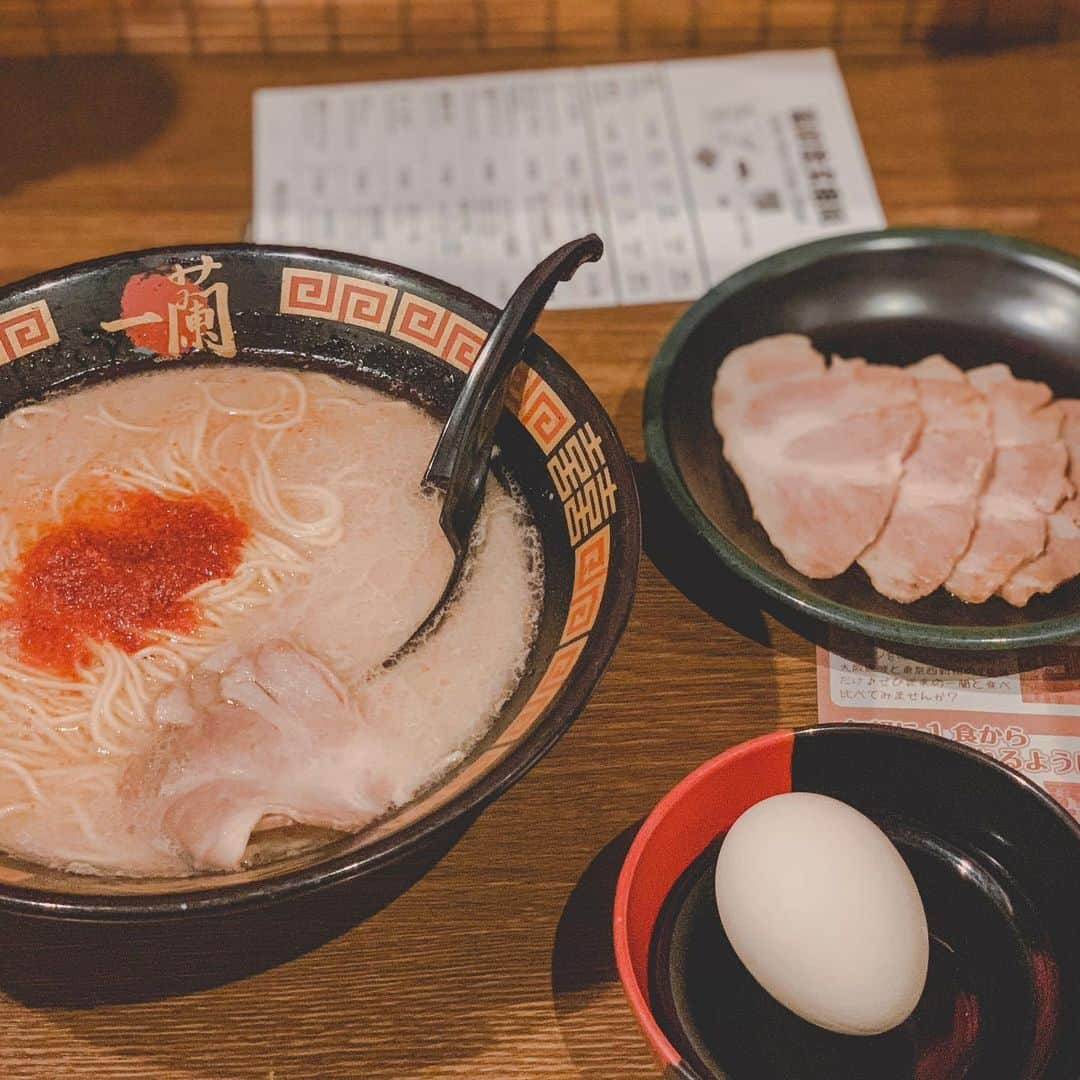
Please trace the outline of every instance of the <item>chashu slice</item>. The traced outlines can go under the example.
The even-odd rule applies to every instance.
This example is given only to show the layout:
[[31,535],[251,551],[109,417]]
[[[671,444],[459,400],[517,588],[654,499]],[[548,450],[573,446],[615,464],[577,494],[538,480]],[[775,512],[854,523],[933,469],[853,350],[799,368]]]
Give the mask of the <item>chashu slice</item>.
[[[881,530],[895,499],[904,460],[916,438],[922,422],[913,378],[902,370],[855,361],[836,363],[826,371],[808,353],[805,338],[787,342],[793,353],[786,361],[777,339],[769,339],[767,348],[738,350],[720,367],[714,399],[715,423],[724,436],[724,454],[743,483],[756,518],[791,566],[811,578],[828,578],[843,573]],[[731,358],[737,360],[733,373],[724,374]]]
[[193,674],[161,697],[154,710],[161,732],[147,756],[131,765],[125,783],[129,795],[141,802],[146,813],[160,814],[164,831],[197,869],[233,869],[240,865],[253,830],[293,822],[344,830],[362,827],[390,802],[389,774],[377,738],[364,725],[335,676],[316,659],[290,643],[275,639],[244,653],[225,649],[207,658]]
[[1062,435],[1070,461],[1069,478],[1075,493],[1047,518],[1047,545],[1040,555],[1021,566],[1001,588],[1000,593],[1012,605],[1022,607],[1037,593],[1050,593],[1060,585],[1080,574],[1080,472],[1080,401],[1070,399],[1057,402],[1064,417]]
[[907,369],[914,378],[924,423],[918,442],[905,464],[895,504],[883,530],[857,559],[879,593],[906,604],[928,595],[943,584],[967,548],[975,526],[978,503],[995,452],[987,399],[966,379],[962,371],[941,355],[925,358]]
[[1045,384],[1015,379],[1005,365],[996,364],[968,371],[968,380],[986,396],[991,412],[995,450],[989,481],[980,499],[976,523],[968,548],[945,583],[949,591],[966,602],[981,603],[993,596],[1021,566],[1040,556],[1047,544],[1047,519],[1073,491],[1067,477],[1068,455],[1060,436],[1063,416],[1060,406],[1050,401],[1051,391]]
[[713,389],[712,403],[714,424],[721,435],[725,435],[727,425],[753,398],[757,392],[776,382],[825,375],[826,369],[824,357],[814,349],[808,337],[795,334],[783,334],[762,339],[735,349],[726,357],[718,370]]

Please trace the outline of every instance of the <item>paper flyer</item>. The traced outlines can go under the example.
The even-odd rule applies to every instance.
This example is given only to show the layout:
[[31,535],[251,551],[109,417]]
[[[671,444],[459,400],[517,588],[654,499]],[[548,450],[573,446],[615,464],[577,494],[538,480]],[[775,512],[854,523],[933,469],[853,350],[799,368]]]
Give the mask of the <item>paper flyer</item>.
[[841,653],[817,647],[818,714],[820,723],[867,722],[891,724],[926,731],[972,746],[1033,779],[1080,821],[1080,646],[1044,650],[1037,667],[1021,668],[1015,656],[985,659],[972,665],[972,670],[960,672],[897,655],[881,647],[867,644]]

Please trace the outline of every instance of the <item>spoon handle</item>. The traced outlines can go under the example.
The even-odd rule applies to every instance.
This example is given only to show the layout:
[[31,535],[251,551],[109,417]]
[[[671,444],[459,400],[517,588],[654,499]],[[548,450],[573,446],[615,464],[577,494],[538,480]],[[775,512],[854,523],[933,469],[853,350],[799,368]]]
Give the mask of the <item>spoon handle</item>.
[[439,522],[458,559],[465,554],[483,498],[496,426],[502,410],[511,375],[540,314],[558,282],[568,280],[584,262],[599,260],[604,246],[598,235],[591,234],[564,245],[547,257],[526,276],[510,298],[481,349],[443,429],[424,476],[424,483],[445,493]]

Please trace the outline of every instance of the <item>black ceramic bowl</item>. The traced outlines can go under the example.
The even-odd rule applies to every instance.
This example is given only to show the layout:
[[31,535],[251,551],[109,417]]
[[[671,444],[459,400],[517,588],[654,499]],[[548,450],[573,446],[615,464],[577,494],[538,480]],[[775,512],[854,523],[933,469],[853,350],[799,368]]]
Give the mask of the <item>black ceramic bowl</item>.
[[[522,491],[541,535],[546,578],[539,629],[523,678],[487,735],[457,768],[408,804],[361,833],[276,858],[240,872],[171,879],[125,879],[74,875],[0,856],[0,907],[19,913],[67,918],[132,919],[222,910],[270,900],[377,871],[505,791],[548,750],[581,710],[610,657],[629,615],[640,552],[640,515],[630,463],[610,420],[586,385],[560,356],[535,335],[530,341],[497,433],[498,469]],[[0,414],[53,393],[171,365],[227,363],[317,369],[406,398],[441,418],[447,415],[497,311],[461,289],[402,268],[366,259],[303,249],[228,245],[123,254],[50,272],[0,289]]]
[[[777,732],[734,747],[703,765],[673,789],[645,821],[630,849],[616,888],[614,938],[619,973],[629,1000],[666,1076],[699,1080],[1076,1080],[1080,1066],[1080,825],[1029,780],[978,752],[932,735],[873,725],[843,725]],[[743,811],[762,799],[791,790],[826,794],[848,803],[875,820],[897,846],[920,888],[932,939],[927,987],[911,1018],[892,1032],[873,1037],[838,1036],[803,1021],[767,995],[735,956],[715,910],[714,863],[725,833]]]
[[1080,581],[1075,580],[1017,610],[999,598],[969,606],[941,591],[912,604],[903,606],[878,594],[858,566],[831,580],[812,580],[791,569],[754,519],[744,489],[726,462],[711,417],[711,389],[720,362],[732,348],[780,332],[806,333],[821,352],[904,365],[939,351],[964,368],[997,361],[1007,362],[1018,377],[1045,380],[1059,397],[1080,395],[1080,261],[1063,253],[986,233],[941,229],[899,229],[848,235],[807,244],[765,259],[728,278],[692,306],[664,340],[650,372],[645,400],[645,438],[648,454],[680,514],[721,560],[771,597],[814,618],[881,639],[947,649],[1019,648],[1066,640],[1080,634]]

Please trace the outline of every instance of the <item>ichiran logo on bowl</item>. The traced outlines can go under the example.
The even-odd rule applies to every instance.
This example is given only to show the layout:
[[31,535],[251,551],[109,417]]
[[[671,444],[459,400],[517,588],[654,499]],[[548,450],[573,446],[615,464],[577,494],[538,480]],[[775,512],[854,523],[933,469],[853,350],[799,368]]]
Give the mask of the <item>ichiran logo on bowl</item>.
[[175,263],[170,272],[161,271],[137,274],[128,280],[121,297],[121,318],[100,323],[101,328],[109,332],[124,330],[134,346],[147,349],[161,356],[178,357],[193,350],[205,350],[224,358],[232,358],[237,353],[228,305],[228,286],[226,282],[207,283],[213,271],[222,267],[208,255],[202,255],[196,265],[187,268]]

